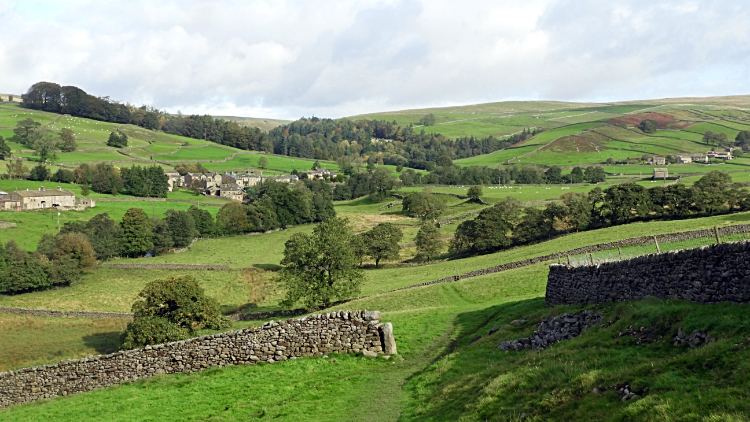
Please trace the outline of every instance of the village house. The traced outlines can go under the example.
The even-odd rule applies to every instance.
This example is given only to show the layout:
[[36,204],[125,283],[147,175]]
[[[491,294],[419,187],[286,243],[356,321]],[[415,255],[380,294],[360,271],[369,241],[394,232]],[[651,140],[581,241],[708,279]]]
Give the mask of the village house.
[[650,161],[652,165],[658,165],[662,166],[666,165],[666,158],[661,156],[653,156]]
[[76,199],[73,193],[60,188],[47,190],[43,186],[36,190],[28,190],[14,191],[4,196],[0,202],[3,209],[28,210],[43,209],[55,207],[74,207],[76,204]]
[[274,180],[278,182],[289,183],[291,183],[299,180],[299,177],[295,175],[281,175],[277,176],[266,176],[266,179]]
[[692,157],[688,156],[676,156],[675,158],[677,163],[685,164],[690,163],[692,163]]
[[698,163],[708,163],[708,156],[704,155],[695,155],[691,157],[692,161]]
[[164,172],[168,179],[168,188],[169,192],[172,192],[174,187],[182,187],[184,184],[184,177],[180,175],[177,171],[169,170]]
[[219,196],[223,198],[229,199],[233,201],[241,202],[244,200],[245,194],[244,190],[236,184],[222,184],[219,189]]
[[250,187],[260,184],[263,180],[263,176],[262,173],[258,173],[252,172],[253,173],[234,174],[234,179],[236,184],[241,188]]

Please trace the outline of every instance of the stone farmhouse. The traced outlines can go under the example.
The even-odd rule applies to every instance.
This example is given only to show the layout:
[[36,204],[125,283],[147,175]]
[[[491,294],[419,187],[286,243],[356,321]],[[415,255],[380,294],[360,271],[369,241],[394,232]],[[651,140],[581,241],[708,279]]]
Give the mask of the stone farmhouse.
[[72,208],[76,206],[76,199],[73,193],[60,188],[47,190],[43,186],[36,190],[28,190],[14,191],[8,194],[4,195],[0,198],[0,208],[11,210],[32,210],[61,207],[62,208]]
[[666,165],[666,158],[662,156],[655,156],[651,158],[651,163],[654,165],[658,165],[662,166]]
[[164,172],[168,178],[168,188],[169,192],[172,192],[174,187],[182,187],[184,184],[184,177],[180,175],[177,171],[169,170]]

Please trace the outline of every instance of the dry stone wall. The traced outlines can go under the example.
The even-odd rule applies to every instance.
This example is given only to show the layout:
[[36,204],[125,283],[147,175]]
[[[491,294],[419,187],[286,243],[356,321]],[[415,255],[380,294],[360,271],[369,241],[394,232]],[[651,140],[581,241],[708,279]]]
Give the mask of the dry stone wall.
[[741,303],[750,301],[750,242],[741,241],[657,254],[647,255],[628,260],[608,262],[593,266],[572,267],[556,264],[550,266],[546,294],[546,303],[550,306],[565,304],[611,302],[643,299],[650,296],[666,299],[679,299],[703,303],[716,303],[726,301]]
[[82,359],[0,373],[0,407],[33,401],[39,399],[74,394],[161,374],[185,373],[198,372],[207,368],[263,362],[273,363],[301,357],[318,356],[329,353],[348,353],[352,352],[396,354],[396,346],[391,323],[381,323],[380,311],[357,310],[332,312],[282,321],[270,321],[258,327],[228,332],[105,355],[94,356]]
[[59,317],[78,318],[101,319],[115,318],[126,319],[133,319],[133,313],[94,312],[96,311],[71,311],[49,310],[5,307],[0,307],[0,313],[31,316],[44,316]]
[[227,271],[231,271],[235,270],[226,265],[215,265],[193,264],[131,264],[109,263],[102,263],[98,266],[105,268],[134,269],[157,269],[180,270],[204,270]]

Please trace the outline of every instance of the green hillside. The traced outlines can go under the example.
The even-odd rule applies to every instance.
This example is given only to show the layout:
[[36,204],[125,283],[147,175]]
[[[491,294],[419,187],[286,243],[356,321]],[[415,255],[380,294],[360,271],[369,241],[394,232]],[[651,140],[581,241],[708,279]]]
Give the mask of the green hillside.
[[[330,309],[380,309],[384,321],[393,321],[399,354],[388,359],[346,355],[299,359],[280,363],[210,369],[199,374],[159,376],[100,390],[0,409],[0,421],[161,420],[402,421],[639,420],[749,420],[750,387],[745,379],[750,333],[750,305],[706,305],[657,299],[597,305],[606,322],[581,336],[538,352],[503,352],[496,348],[500,342],[530,335],[542,319],[592,306],[545,306],[544,298],[550,261],[455,282],[410,288],[420,283],[581,247],[630,238],[750,223],[750,211],[676,220],[657,219],[559,235],[492,253],[463,256],[416,266],[393,265],[416,259],[415,241],[421,221],[402,211],[401,199],[390,197],[378,203],[366,196],[334,203],[336,215],[346,217],[357,234],[387,221],[404,232],[397,258],[377,269],[367,260],[360,295],[367,296]],[[607,183],[619,183],[653,173],[642,156],[704,153],[712,147],[703,142],[704,131],[726,134],[731,142],[741,130],[750,130],[750,97],[591,104],[552,102],[510,102],[369,114],[365,117],[416,125],[425,113],[436,114],[436,124],[423,129],[455,137],[505,136],[533,127],[545,130],[506,149],[453,161],[461,167],[482,166],[507,168],[506,163],[565,167],[599,165],[610,175]],[[96,268],[68,287],[0,296],[0,306],[71,311],[128,312],[147,282],[170,276],[192,275],[225,313],[281,310],[284,289],[276,280],[287,242],[298,233],[312,234],[314,225],[299,225],[268,233],[199,239],[185,252],[149,258],[120,258],[114,264],[226,264],[232,271]],[[60,154],[52,169],[77,167],[78,163],[113,162],[118,167],[159,163],[165,169],[196,162],[211,170],[258,169],[261,156],[267,159],[266,174],[310,169],[317,160],[256,153],[127,125],[119,125],[25,110],[14,104],[0,103],[0,132],[16,156],[34,160],[33,151],[13,138],[13,126],[29,116],[54,133],[68,127],[76,134],[79,150]],[[0,313],[0,372],[116,351],[127,320],[25,316]],[[165,201],[91,193],[97,207],[79,211],[3,212],[0,219],[18,226],[0,230],[0,243],[14,239],[22,249],[33,251],[44,233],[55,233],[60,223],[88,220],[102,211],[118,222],[129,208],[142,208],[148,217],[164,217],[168,209],[187,210],[193,200],[215,217],[226,200],[197,196],[185,189],[170,193]],[[466,195],[470,186],[434,186],[431,196],[446,200],[442,218],[466,218],[507,198],[516,198],[522,206],[543,207],[566,193],[586,194],[602,184],[508,186],[484,186],[481,204],[450,195]],[[682,182],[689,187],[710,170],[728,171],[732,182],[750,183],[750,157],[719,164],[669,164],[670,174],[684,175]],[[675,347],[671,341],[678,329],[707,331],[718,340],[702,348]],[[0,179],[0,189],[7,192],[59,184]],[[460,221],[440,224],[441,257],[448,257],[448,239],[455,235]],[[129,135],[128,147],[117,149],[105,146],[111,130]],[[708,244],[714,238],[662,244],[662,251]],[[635,126],[648,117],[660,125],[654,133],[644,133]],[[622,401],[619,389],[626,385],[641,396],[636,400]],[[232,329],[261,325],[268,319],[234,322]],[[626,254],[652,253],[650,245],[623,249]],[[622,332],[650,332],[646,344]],[[397,188],[400,194],[423,191],[423,185]],[[60,183],[60,187],[81,195],[79,185]],[[637,180],[639,187],[654,187],[660,182]],[[320,165],[338,171],[335,162],[320,160]],[[614,251],[608,249],[595,257],[604,258]],[[604,164],[609,157],[622,164]]]

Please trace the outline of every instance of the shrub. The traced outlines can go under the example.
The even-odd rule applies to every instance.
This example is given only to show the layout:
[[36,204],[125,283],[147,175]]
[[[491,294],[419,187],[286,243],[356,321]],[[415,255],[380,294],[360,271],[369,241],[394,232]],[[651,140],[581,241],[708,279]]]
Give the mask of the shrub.
[[191,276],[176,277],[170,276],[164,279],[152,281],[137,295],[142,299],[135,302],[132,307],[135,321],[131,322],[121,336],[122,343],[121,348],[125,349],[177,340],[185,338],[198,329],[224,329],[230,326],[229,319],[220,315],[218,303],[213,299],[206,296],[203,290]]
[[147,345],[164,343],[181,340],[187,338],[188,334],[187,330],[171,322],[165,318],[150,316],[136,319],[128,325],[125,331],[121,336],[121,349],[126,350],[141,347]]

